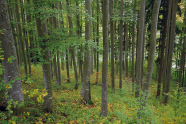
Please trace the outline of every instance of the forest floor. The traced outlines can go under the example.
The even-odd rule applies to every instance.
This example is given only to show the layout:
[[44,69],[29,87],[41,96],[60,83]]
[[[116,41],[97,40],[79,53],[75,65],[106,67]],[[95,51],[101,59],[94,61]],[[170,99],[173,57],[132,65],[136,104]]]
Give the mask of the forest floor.
[[[81,83],[79,78],[79,84],[78,90],[74,90],[75,82],[73,71],[71,68],[70,75],[70,79],[71,83],[66,83],[66,71],[61,71],[62,79],[62,86],[57,86],[53,78],[53,113],[45,113],[41,111],[43,100],[43,96],[45,96],[45,88],[42,71],[41,65],[32,66],[32,73],[26,82],[23,82],[23,94],[24,92],[26,111],[19,115],[14,115],[7,112],[0,112],[0,123],[5,123],[7,122],[15,124],[16,123],[34,123],[38,124],[47,123],[56,124],[60,123],[73,124],[90,123],[100,124],[98,123],[107,124],[111,123],[116,124],[131,124],[144,122],[146,124],[169,124],[177,124],[186,123],[186,96],[184,92],[181,92],[178,100],[177,88],[172,86],[169,103],[166,107],[162,102],[162,98],[156,98],[156,90],[157,85],[153,79],[151,84],[147,104],[143,116],[144,116],[142,120],[137,119],[137,112],[140,105],[139,100],[135,98],[132,92],[132,82],[130,77],[126,77],[123,81],[123,86],[122,90],[119,90],[119,77],[117,74],[115,77],[115,93],[112,92],[111,87],[111,78],[109,72],[108,79],[108,116],[106,117],[100,116],[101,106],[101,91],[102,89],[101,84],[102,80],[101,75],[102,75],[100,70],[99,74],[98,85],[94,85],[96,81],[96,71],[91,76],[91,98],[94,104],[90,105],[84,103],[80,95]],[[23,68],[20,69],[22,80],[24,80],[23,72],[24,74]]]

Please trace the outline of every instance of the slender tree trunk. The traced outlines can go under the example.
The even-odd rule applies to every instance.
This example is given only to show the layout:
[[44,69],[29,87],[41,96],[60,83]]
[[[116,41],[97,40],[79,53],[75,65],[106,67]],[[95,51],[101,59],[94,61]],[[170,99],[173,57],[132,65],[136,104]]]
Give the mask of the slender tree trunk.
[[[83,73],[83,77],[81,91],[81,97],[83,97],[83,100],[87,103],[91,101],[90,83],[90,45],[89,47],[88,43],[90,39],[90,21],[89,17],[86,16],[85,19],[85,41],[86,39],[85,50],[86,52],[84,54],[84,60]],[[89,0],[85,0],[85,8],[87,12],[87,15],[88,13],[90,17],[91,14],[91,7],[90,5],[91,1]]]
[[61,72],[60,68],[59,55],[59,51],[57,51],[57,61],[58,73],[58,82],[59,80],[58,85],[61,85]]
[[[184,77],[184,72],[185,60],[186,46],[186,36],[184,36],[183,51],[182,49],[181,58],[180,72],[179,75],[179,86],[180,88],[183,87],[183,83],[184,79],[181,78]],[[185,15],[184,22],[186,26],[186,8],[185,9]],[[184,34],[186,34],[186,27],[184,29]],[[186,7],[186,5],[184,6]]]
[[140,101],[143,107],[140,108],[138,112],[138,118],[141,119],[143,114],[142,111],[146,105],[147,98],[148,94],[151,81],[153,69],[155,55],[156,45],[156,40],[157,26],[159,10],[160,6],[161,0],[155,0],[154,2],[152,15],[151,20],[151,26],[150,43],[150,48],[148,60],[147,70],[144,83],[143,86],[143,90],[142,88],[143,93]]
[[[24,46],[23,37],[22,39],[21,25],[22,24],[18,23],[18,33],[19,41],[21,44],[21,50],[24,64],[24,74],[26,77],[27,79],[27,64],[25,55]],[[17,2],[16,7],[16,12],[17,22],[20,22],[20,18],[19,13],[18,3],[17,0],[14,1]]]
[[[74,51],[74,47],[71,46],[70,50],[72,54],[72,58],[74,69],[74,71],[76,83],[75,89],[78,89],[78,77],[76,63]],[[71,37],[73,34],[72,29],[73,31],[73,26],[72,21],[70,16],[68,16],[69,24],[70,33]],[[66,0],[68,6],[69,6],[69,2],[70,1]],[[70,14],[68,7],[67,9],[68,13]]]
[[23,13],[25,13],[22,5],[23,5],[23,1],[21,0],[20,0],[21,10],[22,19],[23,27],[23,33],[24,37],[23,38],[25,42],[26,50],[26,55],[29,68],[29,74],[31,74],[31,65],[29,51],[28,49],[29,45],[28,47],[28,42],[27,33],[25,29],[25,26],[24,26],[26,22],[25,18],[25,14]]
[[142,51],[142,61],[141,65],[142,63],[141,68],[141,85],[140,83],[141,86],[141,90],[143,86],[143,82],[144,70],[144,55],[145,41],[145,35],[146,29],[146,25],[145,25],[143,34],[143,38]]
[[[52,90],[52,86],[51,75],[49,61],[48,55],[48,51],[44,49],[48,48],[47,47],[47,40],[48,39],[44,38],[44,33],[48,32],[47,31],[47,29],[46,22],[44,22],[40,19],[42,15],[43,14],[39,13],[37,14],[36,15],[36,22],[37,26],[38,36],[44,40],[40,41],[42,42],[41,47],[42,57],[44,61],[49,62],[47,63],[43,63],[42,67],[43,71],[43,75],[45,84],[45,89],[48,94],[44,98],[44,102],[42,108],[43,110],[47,112],[51,112],[53,111],[52,104],[52,97],[53,95]],[[35,6],[36,8],[41,7],[43,6],[38,6],[40,5],[36,3],[42,1],[34,0]]]
[[[128,52],[127,54],[128,50],[128,41],[129,43],[128,39],[129,35],[128,37],[128,24],[126,21],[125,26],[125,70],[126,74],[123,76],[128,76]],[[129,3],[126,3],[126,10],[128,9],[129,5]],[[127,12],[127,10],[126,13],[125,13],[127,17]]]
[[114,93],[115,84],[114,80],[115,82],[114,73],[114,24],[112,23],[114,23],[112,19],[113,13],[113,0],[110,0],[110,6],[109,7],[110,11],[109,9],[110,17],[110,30],[111,44],[111,76],[112,90]]
[[[99,10],[100,12],[99,5],[99,0],[97,0],[97,28],[96,26],[97,30],[97,39],[96,37],[97,46],[99,46]],[[98,77],[99,73],[98,75],[99,69],[99,49],[97,49],[97,69],[96,80],[96,84],[98,84]]]
[[[31,55],[33,58],[32,58],[35,65],[36,65],[36,60],[35,53],[33,52],[34,46],[33,39],[33,35],[32,30],[30,30],[28,31],[29,35],[30,47],[32,51],[31,50]],[[27,14],[27,23],[31,23],[31,14]],[[30,0],[27,0],[28,4],[30,4]],[[29,13],[30,13],[29,9],[28,12]],[[28,59],[28,61],[29,61],[29,60]],[[34,57],[35,57],[35,58],[34,58]]]
[[125,23],[125,29],[126,27],[125,31],[126,29],[125,38],[125,53],[126,51],[125,56],[125,68],[126,76],[128,76],[128,52],[127,54],[128,50],[128,25],[129,24]]
[[67,83],[71,83],[70,82],[69,69],[69,61],[68,54],[68,50],[66,50],[66,64],[67,76]]
[[[170,0],[169,3],[169,8],[170,14],[168,14],[168,20],[171,20],[169,21],[168,21],[168,25],[170,24],[171,27],[168,27],[167,43],[166,48],[165,61],[164,68],[165,66],[164,73],[164,81],[165,85],[164,90],[164,104],[166,105],[168,103],[170,87],[171,73],[172,61],[174,45],[175,34],[176,22],[176,16],[177,6],[178,0]],[[172,9],[172,13],[171,11]]]
[[164,22],[164,28],[162,36],[162,42],[161,53],[160,62],[160,66],[158,80],[157,93],[157,97],[160,96],[161,84],[162,80],[162,76],[163,70],[162,72],[163,68],[164,58],[165,42],[167,29],[167,17],[168,9],[169,1],[168,0],[164,0],[167,2],[166,7],[165,13],[163,18]]
[[[61,74],[60,70],[59,55],[59,51],[57,51],[57,59],[55,54],[53,61],[54,59],[53,64],[54,62],[54,72],[56,76],[56,83],[57,85],[61,85]],[[58,28],[59,26],[58,25],[58,21],[56,17],[54,16],[53,15],[53,20],[54,28]],[[54,6],[53,4],[53,9],[54,9],[58,8],[58,4]],[[56,40],[58,40],[57,38]]]
[[121,0],[120,11],[121,9],[120,16],[121,17],[120,24],[120,31],[119,29],[120,33],[119,46],[120,51],[119,62],[120,68],[119,71],[120,69],[119,73],[120,71],[119,84],[119,88],[122,89],[122,69],[123,55],[123,19],[122,21],[123,15],[123,0]]
[[104,0],[103,3],[103,23],[104,21],[103,26],[103,56],[102,77],[102,99],[101,114],[105,116],[107,116],[108,110],[107,92],[108,82],[108,32],[109,16],[109,0]]
[[56,59],[56,55],[55,53],[53,60],[53,65],[54,71],[54,75],[56,78],[56,85],[59,85],[58,76],[58,72]]
[[[18,31],[16,31],[14,30],[18,28],[14,25],[13,24],[12,29],[13,35],[16,49],[16,52],[18,60],[18,66],[19,64],[19,60],[20,62],[19,58],[19,54],[20,54],[18,50],[19,50],[18,47],[19,45],[17,40],[16,37]],[[16,23],[16,16],[14,4],[12,4],[12,11],[11,16],[12,14]],[[13,0],[12,2],[14,2]]]
[[[132,92],[134,92],[134,49],[135,35],[135,28],[136,30],[135,25],[136,22],[135,21],[136,17],[135,16],[134,17],[132,28],[133,32],[132,33]],[[136,11],[136,0],[134,0],[134,2],[133,15],[134,15],[135,15]]]
[[137,87],[136,88],[135,96],[137,99],[140,95],[140,91],[141,79],[141,73],[142,57],[143,41],[144,26],[145,16],[145,0],[141,0],[140,16],[139,29],[138,40],[137,53],[137,57],[136,62],[137,60],[136,65],[136,83]]

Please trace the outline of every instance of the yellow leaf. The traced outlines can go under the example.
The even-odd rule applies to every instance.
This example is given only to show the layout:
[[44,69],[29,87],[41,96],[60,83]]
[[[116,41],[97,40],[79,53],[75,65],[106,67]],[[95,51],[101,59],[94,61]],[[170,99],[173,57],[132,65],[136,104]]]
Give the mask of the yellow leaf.
[[4,60],[4,58],[1,58],[1,60]]
[[2,31],[1,34],[4,34]]
[[12,124],[16,124],[16,122],[14,121],[12,121]]

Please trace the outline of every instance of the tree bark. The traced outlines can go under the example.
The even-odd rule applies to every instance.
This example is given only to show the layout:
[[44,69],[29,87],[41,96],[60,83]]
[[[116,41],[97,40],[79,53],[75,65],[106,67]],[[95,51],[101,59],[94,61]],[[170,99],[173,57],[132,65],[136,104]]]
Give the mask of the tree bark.
[[[97,39],[96,37],[97,46],[99,46],[99,10],[100,12],[99,5],[99,0],[97,0],[97,28],[96,26],[97,30]],[[98,84],[98,77],[99,73],[98,75],[99,69],[99,49],[97,49],[97,68],[96,72],[97,70],[96,79],[96,84]]]
[[[72,58],[74,69],[75,78],[76,84],[75,89],[79,88],[78,87],[78,77],[76,63],[74,51],[74,47],[72,46],[70,46],[70,50],[72,54]],[[73,26],[72,21],[70,15],[68,15],[69,25],[70,33],[71,37],[73,34],[72,29],[73,31]],[[67,8],[68,14],[70,14],[69,8]],[[70,1],[66,0],[68,6],[69,6],[69,2]]]
[[[179,80],[179,88],[182,88],[183,86],[184,77],[183,79],[184,76],[184,71],[185,61],[186,47],[186,36],[184,36],[184,40],[183,47],[181,55],[181,62],[180,67]],[[186,26],[186,8],[185,9],[185,13],[184,16],[185,14],[184,22]],[[184,29],[184,35],[186,35],[186,27]],[[186,6],[186,5],[184,6],[185,8]]]
[[164,58],[165,42],[167,29],[167,19],[168,9],[169,1],[165,0],[166,3],[167,1],[166,8],[166,9],[164,13],[165,13],[163,17],[164,23],[164,27],[162,37],[162,42],[161,53],[160,62],[160,66],[158,80],[157,93],[157,97],[160,96],[161,84],[162,80],[162,76],[163,70],[162,72],[163,68]]
[[113,15],[113,0],[110,0],[110,6],[109,7],[110,11],[109,9],[110,17],[110,30],[111,44],[111,78],[112,90],[114,93],[115,83],[114,80],[115,82],[114,73],[114,23],[113,25],[114,22],[112,18],[114,17],[112,17]]
[[[7,99],[8,100],[13,99],[14,101],[18,101],[20,104],[20,102],[24,102],[24,96],[21,90],[22,90],[22,84],[21,82],[19,68],[17,59],[16,50],[14,43],[12,32],[9,15],[7,5],[6,0],[0,0],[0,21],[0,29],[1,31],[0,36],[0,40],[2,43],[1,42],[4,58],[3,62],[2,60],[2,65],[4,68],[3,72],[4,74],[4,83],[7,83],[11,81],[11,80],[15,80],[14,81],[12,84],[12,88],[8,90],[7,90],[6,94],[7,92],[9,96]],[[10,57],[12,61],[12,62],[9,61]],[[13,58],[11,57],[12,55],[13,57]]]
[[139,28],[138,41],[137,51],[136,66],[136,83],[137,87],[136,88],[135,96],[137,99],[140,95],[140,91],[141,79],[141,71],[142,59],[143,39],[144,28],[145,14],[145,0],[141,0],[140,16]]
[[[27,79],[27,65],[25,53],[24,48],[24,44],[22,36],[21,28],[21,24],[19,23],[18,24],[18,38],[20,43],[21,51],[23,59],[24,65],[24,74],[26,77]],[[21,22],[20,21],[20,19],[19,12],[18,4],[17,0],[14,1],[17,2],[16,7],[16,12],[17,22]]]
[[[154,2],[152,15],[151,20],[151,26],[150,43],[150,49],[148,57],[148,61],[147,70],[144,83],[143,86],[143,90],[142,88],[143,93],[141,97],[140,104],[141,102],[142,106],[145,106],[146,104],[148,94],[151,81],[153,69],[155,55],[156,45],[156,40],[157,26],[159,10],[160,6],[161,0],[155,0]],[[143,107],[139,109],[138,113],[138,115],[139,113],[138,118],[141,119],[143,114],[142,111],[145,108]]]
[[[45,38],[44,37],[44,33],[48,32],[47,31],[47,29],[46,22],[44,22],[39,18],[42,17],[42,15],[40,11],[36,16],[36,22],[37,26],[38,36],[44,40],[40,41],[40,44],[42,41],[41,47],[42,57],[44,61],[42,65],[43,74],[45,85],[45,89],[48,94],[48,95],[44,97],[44,102],[42,107],[43,111],[47,112],[51,112],[53,111],[52,104],[52,97],[53,95],[52,90],[52,86],[51,75],[49,61],[48,55],[48,51],[46,50],[47,46],[47,41],[49,41]],[[41,7],[43,6],[39,6],[38,2],[40,2],[42,1],[34,0],[35,8]]]
[[[89,47],[88,43],[90,39],[90,21],[89,17],[86,16],[85,19],[85,41],[86,39],[85,47],[84,60],[83,73],[83,77],[81,91],[81,97],[83,97],[83,99],[87,104],[90,100],[91,101],[90,83],[90,45]],[[87,13],[90,17],[91,13],[91,7],[90,5],[91,1],[89,0],[85,0],[85,8],[87,12]]]
[[120,67],[119,72],[120,72],[119,83],[119,88],[122,89],[122,69],[123,63],[122,65],[123,59],[123,0],[121,0],[120,9],[121,10],[120,15],[121,18],[120,23],[120,31],[119,29],[120,33],[119,46],[120,51],[119,62]]
[[168,27],[167,43],[166,48],[165,61],[164,68],[165,66],[164,73],[164,84],[165,82],[164,89],[164,104],[166,105],[168,103],[170,87],[171,73],[172,61],[174,45],[175,34],[176,22],[176,16],[177,6],[178,0],[170,0],[169,3],[169,13],[171,14],[168,14],[168,19],[171,21],[168,21],[168,25],[171,27]]
[[103,3],[103,23],[104,21],[103,26],[103,57],[102,72],[102,99],[101,114],[105,116],[107,116],[108,112],[108,106],[107,95],[108,79],[108,31],[109,15],[109,0],[104,0]]
[[134,49],[135,35],[135,31],[136,27],[135,29],[136,21],[135,22],[136,18],[135,16],[136,12],[136,0],[134,0],[134,6],[133,11],[134,19],[133,17],[134,21],[133,19],[132,32],[132,92],[134,92],[134,71],[135,73],[134,68]]

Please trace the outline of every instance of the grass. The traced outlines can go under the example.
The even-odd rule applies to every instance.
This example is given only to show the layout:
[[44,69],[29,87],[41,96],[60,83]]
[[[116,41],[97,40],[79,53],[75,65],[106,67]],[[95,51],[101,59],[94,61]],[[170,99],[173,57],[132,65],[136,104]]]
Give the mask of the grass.
[[[70,70],[70,79],[71,83],[66,83],[66,71],[61,71],[62,79],[62,86],[56,86],[54,78],[52,82],[53,84],[53,113],[44,113],[41,109],[43,100],[43,96],[46,96],[44,89],[45,88],[44,83],[41,65],[32,66],[32,73],[26,82],[23,82],[23,94],[24,92],[26,111],[18,116],[8,113],[10,112],[0,112],[0,123],[37,123],[35,124],[49,123],[53,124],[61,123],[72,124],[87,123],[94,124],[101,123],[107,124],[111,123],[116,124],[122,123],[123,124],[131,124],[145,122],[145,124],[161,124],[166,123],[175,124],[186,123],[186,105],[185,107],[186,98],[185,93],[181,92],[180,98],[178,102],[177,95],[177,87],[171,87],[170,100],[169,104],[166,107],[162,102],[162,98],[156,98],[156,90],[157,84],[153,79],[152,81],[149,94],[146,108],[144,112],[144,118],[140,120],[137,117],[137,112],[140,104],[138,101],[139,99],[134,98],[134,94],[132,92],[132,83],[130,77],[126,77],[123,81],[123,86],[122,90],[119,90],[119,75],[115,75],[115,83],[116,87],[115,89],[115,93],[112,93],[111,88],[111,81],[110,72],[108,75],[108,116],[104,117],[100,116],[101,106],[101,78],[101,71],[99,72],[99,76],[98,85],[93,85],[96,81],[96,71],[91,76],[91,96],[94,103],[93,105],[84,104],[84,103],[80,95],[81,83],[79,78],[80,84],[78,90],[74,90],[75,82],[74,76],[73,69]],[[19,69],[23,80],[23,72],[24,74],[23,67]]]

